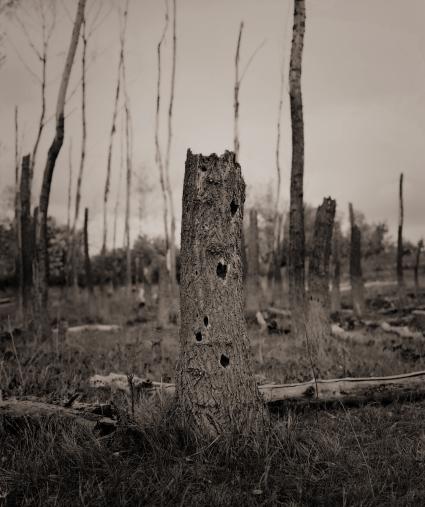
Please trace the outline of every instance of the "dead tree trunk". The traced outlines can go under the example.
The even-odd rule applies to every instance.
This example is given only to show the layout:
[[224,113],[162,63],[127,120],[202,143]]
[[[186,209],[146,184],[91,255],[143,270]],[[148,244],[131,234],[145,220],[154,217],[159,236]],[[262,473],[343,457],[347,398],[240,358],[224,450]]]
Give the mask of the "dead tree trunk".
[[422,239],[418,242],[417,246],[415,259],[414,274],[414,278],[415,292],[416,298],[418,298],[420,289],[419,276],[420,259],[421,251],[422,249],[424,244]]
[[317,370],[320,361],[320,357],[331,334],[330,311],[329,282],[329,263],[332,247],[332,236],[336,205],[336,201],[330,198],[325,198],[322,204],[317,208],[311,255],[309,265],[309,293],[306,324],[306,332],[307,348],[315,370]]
[[85,264],[86,286],[90,295],[93,295],[93,284],[92,279],[91,262],[89,254],[88,228],[88,218],[89,212],[88,208],[85,208],[84,221],[84,248]]
[[179,424],[212,436],[231,431],[246,433],[263,429],[267,414],[253,375],[244,312],[241,252],[241,235],[245,186],[239,165],[235,161],[235,155],[227,151],[221,158],[214,154],[208,157],[193,154],[188,150],[185,170],[181,243],[182,247],[180,355],[176,375],[177,412]]
[[16,246],[15,249],[15,270],[18,293],[18,297],[17,320],[20,321],[23,319],[23,281],[22,258],[21,219],[21,215],[20,208],[21,204],[20,197],[20,173],[18,127],[18,108],[16,105],[14,118],[15,122],[15,189],[14,212],[14,226]]
[[290,196],[289,256],[289,288],[290,304],[292,312],[292,321],[294,336],[301,339],[304,329],[305,307],[305,242],[304,219],[303,187],[304,169],[304,135],[303,112],[301,85],[302,56],[305,27],[305,0],[294,0],[294,21],[289,74],[290,99],[292,134],[292,158]]
[[31,178],[30,155],[28,154],[22,158],[22,164],[20,186],[20,225],[21,237],[20,262],[22,273],[22,279],[21,283],[23,311],[23,318],[24,328],[27,328],[31,319],[31,293],[33,278],[32,270],[33,256],[33,226],[31,218]]
[[403,174],[401,172],[399,182],[399,220],[398,229],[397,252],[397,277],[398,291],[399,301],[400,305],[404,305],[405,301],[405,289],[403,267],[403,227],[404,215],[403,192]]
[[360,228],[356,225],[355,220],[353,207],[351,203],[349,203],[349,209],[351,232],[350,257],[350,277],[353,309],[357,317],[361,318],[365,310],[364,289],[361,261],[361,233]]
[[340,226],[339,222],[335,222],[334,226],[333,241],[332,256],[333,264],[332,277],[331,300],[331,313],[338,312],[341,310],[340,278],[341,269],[340,256],[340,234],[341,236]]
[[157,318],[157,326],[162,329],[166,328],[170,322],[170,310],[171,302],[170,287],[169,274],[166,263],[166,260],[164,256],[160,256],[159,261],[158,272],[158,295]]
[[55,136],[49,149],[40,194],[38,219],[36,225],[37,251],[37,269],[38,267],[37,279],[40,285],[38,289],[41,299],[41,313],[39,317],[40,332],[44,338],[49,338],[51,334],[48,316],[48,258],[47,225],[48,211],[50,196],[50,192],[56,160],[62,147],[64,136],[64,109],[67,89],[77,46],[82,22],[84,17],[85,0],[79,0],[69,48],[59,90],[56,112],[56,127]]
[[260,310],[261,304],[261,298],[260,296],[261,288],[259,280],[259,246],[258,227],[257,212],[253,207],[249,213],[249,230],[248,241],[247,264],[246,293],[245,291],[246,303],[246,312],[251,315],[255,315]]

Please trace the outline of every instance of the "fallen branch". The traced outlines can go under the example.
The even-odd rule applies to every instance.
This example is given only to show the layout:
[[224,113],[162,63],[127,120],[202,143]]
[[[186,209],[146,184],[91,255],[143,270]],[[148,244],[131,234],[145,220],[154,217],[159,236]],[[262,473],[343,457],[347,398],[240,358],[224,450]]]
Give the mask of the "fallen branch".
[[67,407],[56,405],[34,400],[12,400],[0,401],[0,420],[6,420],[10,422],[18,422],[22,419],[30,418],[33,419],[38,419],[55,416],[56,417],[74,421],[84,426],[90,430],[101,434],[105,434],[109,433],[115,429],[117,422],[112,416],[112,410],[110,405],[88,404],[75,402],[72,407]]
[[290,317],[291,315],[291,311],[289,310],[281,309],[273,307],[268,307],[267,310],[267,312],[271,314],[278,315],[286,317]]
[[67,333],[71,333],[91,332],[95,331],[102,332],[117,332],[122,328],[118,325],[112,325],[92,324],[88,324],[86,325],[74,326],[67,328]]
[[[410,373],[385,377],[370,377],[333,379],[327,380],[312,380],[307,382],[291,384],[265,384],[258,387],[266,403],[288,402],[300,404],[308,402],[317,402],[326,403],[341,402],[349,404],[359,404],[372,401],[388,402],[397,399],[420,399],[425,398],[425,371],[419,371]],[[96,375],[90,378],[90,383],[94,388],[105,387],[129,392],[128,380],[126,375],[112,373],[107,376]],[[133,384],[149,393],[163,393],[174,394],[174,384],[147,381],[137,377],[133,377]]]

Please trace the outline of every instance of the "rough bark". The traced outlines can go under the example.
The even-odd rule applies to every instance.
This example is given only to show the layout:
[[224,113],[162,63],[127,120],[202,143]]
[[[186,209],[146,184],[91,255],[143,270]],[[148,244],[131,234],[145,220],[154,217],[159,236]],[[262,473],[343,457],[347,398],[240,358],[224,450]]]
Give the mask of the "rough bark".
[[341,309],[340,279],[341,272],[340,251],[340,238],[341,234],[339,222],[335,222],[334,229],[333,237],[332,258],[333,263],[332,276],[331,301],[331,312],[339,312]]
[[289,282],[289,294],[292,313],[294,335],[301,339],[304,332],[305,306],[305,242],[304,219],[303,187],[304,169],[304,130],[301,82],[302,57],[305,26],[305,0],[294,0],[294,21],[289,74],[289,82],[292,136],[292,156],[290,198],[289,250],[289,264],[288,268]]
[[263,429],[267,415],[257,388],[252,369],[249,344],[244,316],[244,302],[241,255],[241,236],[245,187],[240,168],[233,153],[227,152],[220,157],[214,154],[208,157],[193,154],[188,150],[186,162],[184,183],[181,246],[182,244],[180,355],[176,373],[177,413],[179,423],[211,436],[230,431],[249,432]]
[[235,73],[234,96],[234,151],[236,160],[239,160],[239,151],[240,147],[238,121],[239,123],[239,95],[240,81],[239,72],[240,50],[241,40],[244,24],[242,21],[240,24],[237,42],[235,57]]
[[397,250],[397,258],[396,262],[397,272],[397,279],[399,302],[402,307],[405,303],[405,288],[403,268],[403,230],[404,214],[403,191],[403,174],[401,172],[399,182],[399,222],[398,227]]
[[349,203],[349,209],[351,232],[350,257],[350,277],[353,309],[357,317],[361,318],[365,310],[364,287],[361,262],[362,262],[361,243],[361,233],[360,228],[356,225],[355,220],[353,207],[351,203]]
[[22,287],[23,318],[24,328],[27,328],[31,319],[31,292],[33,280],[32,268],[33,260],[33,226],[31,218],[31,200],[30,155],[28,154],[22,158],[22,164],[20,186],[20,223],[21,239],[20,262],[22,273],[21,287]]
[[80,30],[84,15],[85,0],[79,0],[69,48],[59,90],[56,111],[56,126],[54,139],[49,149],[46,163],[44,171],[39,203],[38,219],[36,225],[36,230],[37,246],[36,250],[37,256],[37,269],[38,267],[37,279],[40,285],[38,288],[41,298],[40,331],[44,338],[49,338],[51,333],[50,327],[48,324],[48,257],[47,224],[49,202],[51,185],[56,161],[62,146],[64,137],[64,111],[66,95],[72,67],[78,42]]
[[316,215],[313,239],[309,265],[309,288],[306,325],[306,332],[307,348],[314,368],[318,369],[320,365],[320,360],[331,333],[330,310],[329,283],[329,263],[332,245],[332,236],[336,204],[335,200],[326,197],[318,208]]
[[245,287],[246,289],[246,312],[254,316],[261,308],[261,288],[259,278],[259,244],[258,227],[257,212],[253,207],[249,213],[249,221],[247,259],[247,274]]
[[423,247],[424,244],[422,239],[418,241],[415,258],[414,275],[414,282],[416,298],[418,297],[420,288],[419,277],[420,259],[421,251]]

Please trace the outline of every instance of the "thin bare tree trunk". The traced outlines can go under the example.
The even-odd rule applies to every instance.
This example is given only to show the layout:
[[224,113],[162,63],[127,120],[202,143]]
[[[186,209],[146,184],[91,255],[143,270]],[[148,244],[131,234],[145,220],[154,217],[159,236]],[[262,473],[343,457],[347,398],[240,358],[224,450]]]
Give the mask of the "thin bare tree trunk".
[[31,194],[30,187],[31,183],[30,172],[30,155],[23,156],[20,183],[20,227],[21,235],[20,262],[22,273],[22,279],[21,283],[23,312],[23,318],[24,328],[28,328],[31,320],[31,292],[33,280],[32,268],[33,256],[33,227],[31,217]]
[[38,269],[37,278],[40,285],[39,289],[41,298],[41,313],[40,315],[39,330],[42,337],[49,338],[51,334],[48,315],[48,258],[47,225],[48,211],[51,185],[56,161],[62,146],[64,137],[64,111],[66,94],[79,37],[81,25],[84,17],[85,0],[79,0],[77,11],[65,65],[60,86],[56,110],[56,127],[55,136],[49,150],[43,177],[42,186],[40,195],[38,219],[36,224],[37,252],[37,265]]
[[353,309],[356,316],[360,318],[363,316],[365,308],[364,292],[364,288],[362,272],[361,259],[362,255],[361,250],[361,233],[360,228],[356,225],[353,207],[351,203],[349,203],[349,211],[351,231],[350,260],[350,274],[352,298]]
[[111,170],[112,158],[113,140],[116,129],[116,121],[118,109],[118,105],[120,94],[121,76],[124,57],[124,50],[127,22],[128,2],[127,2],[123,17],[123,24],[120,36],[120,50],[117,77],[113,110],[112,122],[109,141],[106,177],[104,191],[103,225],[102,255],[106,254],[107,244],[107,221],[108,204],[110,189]]
[[85,266],[86,286],[88,290],[90,296],[93,296],[93,286],[91,266],[89,251],[88,228],[89,212],[88,208],[85,208],[84,219],[84,250]]
[[292,158],[290,196],[289,254],[289,288],[290,304],[292,312],[292,322],[294,334],[297,338],[302,338],[304,333],[305,305],[305,242],[303,188],[304,168],[304,134],[303,111],[301,84],[302,56],[305,28],[305,0],[294,0],[294,20],[289,77],[292,133]]
[[331,299],[331,313],[338,312],[341,310],[340,278],[341,269],[340,256],[340,239],[341,233],[340,226],[339,222],[335,222],[334,226],[333,241],[332,257],[333,263],[332,278]]
[[403,227],[404,215],[403,192],[403,174],[401,172],[399,182],[399,220],[398,229],[397,252],[397,278],[398,290],[399,304],[403,306],[405,303],[405,288],[403,268]]
[[330,198],[325,198],[317,210],[314,231],[312,247],[309,265],[309,293],[307,310],[306,329],[306,336],[308,352],[312,361],[312,365],[315,371],[314,377],[317,377],[317,372],[327,344],[331,335],[329,284],[329,262],[332,249],[332,237],[336,205],[336,201]]
[[239,120],[239,95],[240,81],[239,72],[240,50],[241,41],[244,24],[242,21],[240,24],[237,42],[235,57],[235,73],[234,96],[234,151],[237,162],[239,159],[239,151],[240,147],[239,136],[239,128],[238,124]]
[[257,212],[253,207],[249,213],[249,228],[248,241],[247,264],[247,275],[245,287],[246,311],[249,315],[254,315],[261,309],[261,288],[259,278],[259,248],[258,225]]
[[17,315],[16,321],[20,322],[23,318],[23,280],[22,257],[21,219],[20,204],[20,189],[19,146],[18,131],[19,133],[18,124],[18,107],[15,106],[14,122],[15,126],[15,189],[14,212],[14,226],[16,246],[15,251],[16,252],[15,259],[15,271],[16,277],[18,298]]
[[122,177],[124,169],[124,138],[123,127],[121,130],[121,139],[120,162],[120,169],[118,182],[117,189],[116,199],[114,209],[113,237],[113,251],[116,252],[116,240],[117,232],[118,214],[120,201],[121,191],[121,185]]
[[419,239],[417,246],[415,260],[414,273],[414,277],[415,293],[417,299],[419,296],[420,287],[419,278],[420,259],[421,251],[422,249],[424,244],[422,238],[420,241]]
[[181,310],[180,355],[176,375],[177,415],[178,424],[211,437],[233,431],[248,433],[263,429],[267,414],[256,384],[251,364],[249,344],[244,316],[244,305],[241,258],[241,233],[245,195],[245,185],[234,154],[229,152],[220,157],[214,154],[208,157],[193,155],[189,149],[187,153],[183,196],[182,235]]
[[73,173],[72,156],[72,139],[70,139],[69,148],[69,164],[68,189],[67,212],[67,245],[65,267],[65,281],[66,291],[70,286],[71,282],[72,248],[73,239],[72,236],[71,216],[72,194]]
[[[126,274],[127,296],[131,295],[132,278],[131,259],[130,222],[131,200],[132,163],[132,127],[129,98],[127,88],[126,71],[125,58],[123,57],[122,67],[121,65],[122,73],[124,97],[125,117],[126,152],[126,197],[125,220],[125,238],[126,260]],[[126,23],[128,12],[128,0],[124,14],[124,22]]]

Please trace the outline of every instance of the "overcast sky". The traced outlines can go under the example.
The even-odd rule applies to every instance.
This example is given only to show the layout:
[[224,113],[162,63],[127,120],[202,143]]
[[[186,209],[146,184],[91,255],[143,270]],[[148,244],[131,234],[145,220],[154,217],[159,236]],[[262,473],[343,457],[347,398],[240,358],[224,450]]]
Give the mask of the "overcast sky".
[[[306,0],[307,15],[302,84],[304,103],[305,140],[305,200],[316,207],[328,194],[337,199],[338,208],[345,216],[349,200],[372,221],[386,221],[394,238],[397,224],[397,188],[400,171],[405,173],[405,235],[414,241],[423,235],[425,164],[425,1],[418,0]],[[242,83],[240,93],[240,161],[248,189],[249,200],[262,193],[275,181],[275,149],[281,61],[284,54],[288,64],[292,26],[292,2],[284,0],[177,0],[177,65],[171,170],[178,222],[181,217],[181,197],[186,149],[207,154],[233,148],[233,114],[234,56],[240,20],[245,22],[241,48],[241,67],[264,40]],[[155,89],[157,76],[156,48],[164,22],[164,2],[157,0],[130,0],[127,50],[129,90],[134,126],[134,169],[153,190],[146,198],[141,229],[150,235],[162,235],[161,206],[154,156]],[[113,9],[89,41],[88,102],[88,146],[83,188],[83,205],[90,208],[91,247],[94,251],[100,248],[103,190],[106,171],[107,150],[119,53],[119,26],[117,8]],[[19,107],[22,153],[30,152],[34,141],[40,108],[39,85],[23,64],[40,74],[40,64],[30,50],[20,27],[13,20],[4,18],[6,62],[0,70],[2,98],[0,102],[0,188],[13,183],[14,147],[13,119],[15,103]],[[80,90],[67,102],[66,137],[55,171],[49,211],[61,221],[65,222],[69,166],[69,145],[72,138],[74,175],[76,179],[81,139]],[[48,74],[48,117],[54,112],[59,82],[73,25],[63,6],[75,17],[76,1],[58,0],[57,22],[51,43]],[[284,132],[281,144],[283,207],[288,206],[291,153],[289,113],[286,85],[283,115]],[[169,31],[164,49],[162,140],[164,145],[171,62],[171,36]],[[112,212],[118,190],[121,122],[119,118],[115,145],[110,208]],[[51,121],[44,133],[37,160],[35,192],[37,196],[53,125]],[[34,0],[25,0],[27,14],[21,16],[35,42],[40,33],[36,15],[29,13]],[[139,232],[137,181],[135,177],[132,207],[132,236]],[[73,90],[80,76],[80,49],[79,45],[69,90]],[[121,1],[103,0],[104,15]],[[124,192],[121,188],[120,240],[123,229]]]

